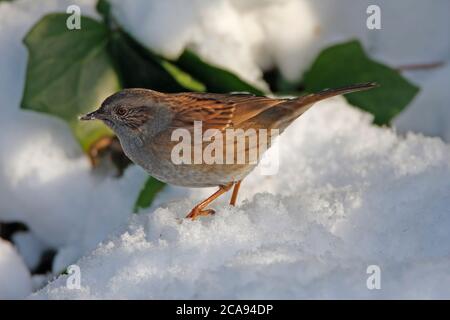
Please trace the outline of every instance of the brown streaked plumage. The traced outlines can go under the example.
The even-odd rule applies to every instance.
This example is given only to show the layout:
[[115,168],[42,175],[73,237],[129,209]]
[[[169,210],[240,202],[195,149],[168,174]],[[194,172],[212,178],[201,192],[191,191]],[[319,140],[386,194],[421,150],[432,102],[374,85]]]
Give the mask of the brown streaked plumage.
[[[316,102],[338,95],[370,89],[377,85],[373,83],[365,83],[336,89],[331,89],[295,98],[273,98],[256,96],[249,94],[181,93],[167,94],[145,89],[125,89],[107,98],[99,109],[80,118],[82,120],[98,119],[103,121],[115,131],[127,156],[134,162],[142,167],[150,174],[161,181],[176,185],[191,187],[205,187],[218,186],[219,190],[210,197],[192,209],[187,217],[194,219],[199,216],[211,214],[213,210],[205,209],[208,204],[234,186],[230,204],[235,205],[239,188],[242,181],[258,164],[248,161],[252,151],[261,152],[265,151],[260,144],[262,139],[259,129],[267,129],[269,141],[272,128],[281,132]],[[177,129],[184,129],[193,134],[195,121],[201,121],[203,133],[213,132],[209,141],[201,141],[201,150],[205,151],[212,141],[220,138],[219,134],[232,129],[248,132],[255,130],[256,134],[246,137],[244,150],[245,162],[237,164],[238,156],[237,152],[233,155],[234,163],[205,163],[195,164],[193,154],[189,154],[191,163],[176,164],[171,157],[175,146],[180,145],[180,141],[172,141],[172,133]],[[223,159],[227,153],[237,147],[237,141],[224,139],[217,144],[223,147]],[[187,141],[192,150],[199,145],[197,141]],[[253,137],[257,143],[250,148],[250,142]],[[220,155],[216,149],[214,155]]]

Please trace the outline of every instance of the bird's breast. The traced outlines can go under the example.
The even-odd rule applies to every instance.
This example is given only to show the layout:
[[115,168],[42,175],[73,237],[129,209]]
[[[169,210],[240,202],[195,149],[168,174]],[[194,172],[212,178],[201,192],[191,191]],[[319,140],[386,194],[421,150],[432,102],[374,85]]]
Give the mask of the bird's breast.
[[[123,147],[125,153],[134,163],[140,166],[152,176],[163,182],[175,185],[189,187],[209,187],[228,184],[228,183],[241,180],[255,168],[257,164],[241,163],[243,164],[233,162],[229,163],[222,162],[216,163],[205,163],[205,159],[201,159],[200,163],[195,162],[193,155],[188,157],[189,161],[180,163],[180,159],[175,158],[180,154],[177,152],[173,152],[178,142],[167,140],[162,140],[160,136],[157,141],[148,141],[142,146],[135,141],[127,141]],[[206,145],[203,145],[200,152],[204,153]],[[193,153],[194,147],[188,149]]]

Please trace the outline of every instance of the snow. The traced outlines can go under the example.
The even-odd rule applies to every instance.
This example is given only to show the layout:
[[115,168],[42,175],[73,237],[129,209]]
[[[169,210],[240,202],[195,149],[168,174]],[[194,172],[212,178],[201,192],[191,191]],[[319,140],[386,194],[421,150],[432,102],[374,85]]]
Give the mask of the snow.
[[421,132],[426,135],[433,136],[441,136],[445,141],[450,142],[450,62],[447,65],[433,72],[423,83],[421,91],[411,104],[395,119],[394,124],[398,131],[403,133],[408,131]]
[[25,263],[29,270],[33,270],[38,266],[42,255],[47,248],[40,239],[35,236],[32,232],[26,231],[21,231],[13,234],[13,241],[19,254],[23,257]]
[[413,64],[440,62],[450,61],[450,41],[449,37],[450,27],[450,21],[448,18],[450,10],[450,1],[446,0],[439,0],[433,1],[432,5],[422,0],[395,1],[385,0],[370,1],[370,2],[379,4],[382,11],[382,30],[378,32],[373,40],[373,55],[378,59],[394,66]]
[[1,239],[0,240],[0,299],[15,299],[24,297],[31,293],[32,285],[30,274],[27,268],[18,254],[10,243]]
[[[450,2],[446,0],[435,0],[432,6],[421,0],[404,1],[372,0],[355,1],[351,0],[266,0],[262,1],[248,0],[193,0],[188,5],[182,0],[136,0],[132,2],[112,0],[114,16],[121,25],[149,48],[167,57],[176,58],[187,48],[192,49],[205,59],[239,74],[243,78],[263,88],[262,71],[274,65],[279,67],[283,75],[290,80],[298,80],[322,48],[331,44],[356,38],[363,42],[366,48],[374,57],[394,66],[412,64],[448,61],[450,54],[450,41],[436,41],[436,39],[448,39],[450,24],[448,17],[450,10]],[[381,10],[381,30],[369,30],[366,26],[367,6],[377,4]]]
[[[228,206],[225,199],[213,205],[218,210],[215,216],[194,221],[181,219],[201,194],[189,189],[190,196],[170,201],[131,218],[126,231],[117,233],[99,245],[94,251],[77,262],[81,270],[81,288],[77,290],[65,288],[67,276],[61,276],[31,297],[38,299],[164,298],[168,299],[265,298],[450,298],[450,257],[450,208],[447,201],[450,188],[450,147],[438,139],[411,134],[404,138],[397,136],[393,130],[371,126],[371,116],[348,105],[342,97],[319,104],[302,117],[279,138],[280,170],[275,176],[262,176],[255,172],[244,181],[240,197],[241,204],[235,208]],[[368,290],[366,286],[368,265],[378,265],[381,270],[381,290]],[[178,193],[178,188],[169,187],[164,194]]]
[[[190,298],[238,297],[285,298],[358,297],[449,298],[449,175],[448,171],[449,147],[440,140],[407,133],[414,131],[450,140],[448,102],[450,44],[448,40],[450,1],[435,0],[430,7],[417,0],[409,0],[407,13],[398,1],[372,1],[382,6],[382,30],[370,31],[365,28],[367,1],[257,0],[193,0],[188,8],[179,0],[155,1],[112,1],[114,14],[119,23],[144,44],[165,56],[175,58],[186,48],[192,49],[207,61],[227,68],[261,88],[267,88],[262,80],[262,72],[276,65],[288,80],[298,80],[322,48],[332,43],[358,38],[375,58],[394,65],[448,61],[445,67],[406,75],[421,85],[421,93],[394,123],[401,136],[390,130],[371,126],[369,116],[349,106],[341,99],[326,102],[310,111],[282,136],[279,143],[282,155],[279,174],[263,178],[256,172],[244,182],[240,197],[245,202],[237,208],[227,207],[224,199],[216,204],[218,211],[215,217],[193,222],[178,220],[199,200],[211,193],[212,189],[197,190],[169,187],[160,194],[151,208],[136,217],[129,212],[147,175],[136,166],[129,167],[121,179],[92,171],[66,124],[58,119],[19,108],[24,83],[27,55],[22,39],[33,24],[46,13],[65,10],[70,5],[80,5],[82,14],[97,18],[94,7],[96,0],[16,0],[12,2],[0,2],[0,191],[0,221],[21,221],[31,230],[14,235],[15,248],[0,239],[0,297],[21,298],[43,286],[53,275],[30,276],[28,269],[34,269],[43,251],[51,247],[57,251],[52,270],[55,276],[74,261],[82,267],[82,290],[66,289],[63,275],[32,297],[37,298],[135,298],[176,297]],[[378,264],[382,271],[382,290],[366,290],[368,264]]]

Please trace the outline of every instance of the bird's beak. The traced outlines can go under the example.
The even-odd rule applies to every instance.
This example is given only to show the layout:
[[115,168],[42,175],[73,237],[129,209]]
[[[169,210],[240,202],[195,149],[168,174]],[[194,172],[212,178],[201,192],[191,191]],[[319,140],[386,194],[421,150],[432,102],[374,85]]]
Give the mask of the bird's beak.
[[99,109],[90,113],[84,114],[86,115],[81,115],[79,118],[79,120],[96,120],[96,119],[100,120],[104,118],[103,116],[103,112],[102,114],[101,109]]

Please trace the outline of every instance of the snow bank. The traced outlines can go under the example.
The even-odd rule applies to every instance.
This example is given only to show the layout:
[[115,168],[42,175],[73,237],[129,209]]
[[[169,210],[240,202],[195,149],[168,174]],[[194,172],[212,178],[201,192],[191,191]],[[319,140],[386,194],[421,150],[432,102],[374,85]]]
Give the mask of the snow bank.
[[[227,206],[225,200],[215,204],[216,216],[192,222],[182,219],[200,195],[190,190],[191,197],[169,202],[144,214],[132,217],[126,232],[118,233],[76,264],[81,267],[81,286],[79,290],[65,288],[66,276],[62,276],[31,297],[36,299],[107,298],[386,298],[450,298],[450,209],[448,195],[450,191],[450,147],[438,139],[409,135],[405,138],[398,137],[393,131],[371,125],[371,117],[350,106],[341,97],[317,105],[284,133],[279,141],[280,155],[280,172],[273,176],[260,176],[256,171],[243,182],[240,205],[235,208]],[[366,286],[368,265],[378,265],[381,270],[381,290],[368,290]],[[168,188],[163,196],[179,195],[179,188]]]
[[25,297],[31,293],[32,285],[31,277],[29,272],[22,260],[13,247],[9,242],[0,239],[0,299],[16,299]]

